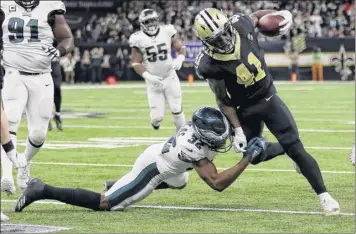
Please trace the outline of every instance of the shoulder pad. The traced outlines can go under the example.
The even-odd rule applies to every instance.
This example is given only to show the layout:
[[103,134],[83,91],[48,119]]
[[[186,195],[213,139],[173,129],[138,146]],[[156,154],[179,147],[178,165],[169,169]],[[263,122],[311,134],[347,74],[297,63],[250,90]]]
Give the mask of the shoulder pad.
[[172,24],[167,24],[169,25],[163,25],[161,26],[161,30],[164,31],[164,32],[167,36],[172,37],[177,33],[177,31]]
[[212,69],[210,62],[211,61],[209,56],[203,51],[201,51],[198,55],[195,60],[194,65],[196,72],[197,76],[201,79],[207,79],[211,75],[210,73]]
[[247,31],[254,30],[254,25],[250,16],[249,15],[241,14],[237,14],[233,16],[228,20],[230,20],[234,28],[238,30],[238,31],[243,30]]
[[139,43],[140,39],[139,40],[140,31],[134,33],[130,36],[129,41],[129,46],[132,47],[139,47]]
[[66,8],[64,2],[63,2],[59,0],[57,1],[40,1],[40,4],[44,4],[44,7],[46,7],[50,13],[55,12],[55,14],[65,14],[66,12]]

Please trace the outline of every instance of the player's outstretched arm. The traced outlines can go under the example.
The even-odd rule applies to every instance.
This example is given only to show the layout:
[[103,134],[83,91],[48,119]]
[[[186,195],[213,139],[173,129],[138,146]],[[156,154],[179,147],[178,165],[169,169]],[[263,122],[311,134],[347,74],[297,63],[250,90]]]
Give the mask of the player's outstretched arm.
[[218,173],[216,167],[212,162],[205,158],[193,164],[195,169],[201,178],[213,189],[217,191],[221,192],[231,185],[241,174],[246,168],[250,163],[248,158],[244,158],[233,167],[223,172]]
[[176,33],[172,38],[172,47],[178,54],[177,58],[173,61],[173,66],[175,70],[179,70],[181,67],[185,59],[185,54],[186,52],[185,47],[179,37],[178,37]]
[[261,18],[266,15],[270,14],[274,16],[279,16],[283,18],[284,20],[281,21],[278,26],[279,26],[279,34],[282,35],[286,34],[289,30],[291,27],[293,23],[293,18],[291,12],[287,10],[276,11],[274,10],[260,10],[250,14],[250,18],[252,19],[254,26],[258,28],[258,23]]
[[71,30],[64,16],[65,15],[56,14],[55,17],[54,27],[53,29],[54,35],[59,44],[58,45],[57,49],[59,50],[60,54],[60,56],[63,56],[73,51],[75,47],[74,42],[74,38],[72,34]]

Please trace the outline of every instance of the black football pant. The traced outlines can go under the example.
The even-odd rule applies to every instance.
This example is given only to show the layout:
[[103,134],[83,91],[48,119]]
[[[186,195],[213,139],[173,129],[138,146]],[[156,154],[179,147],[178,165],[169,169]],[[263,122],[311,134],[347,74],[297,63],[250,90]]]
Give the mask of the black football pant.
[[56,113],[60,113],[61,111],[61,102],[62,100],[61,91],[62,75],[60,66],[58,62],[56,62],[52,64],[52,72],[51,74],[53,79],[54,85],[54,97],[55,111]]
[[268,143],[266,151],[268,160],[285,153],[299,166],[302,173],[307,179],[314,190],[318,194],[326,192],[326,190],[320,170],[320,169],[316,161],[310,154],[306,152],[300,138],[296,123],[291,113],[287,107],[277,94],[261,100],[255,104],[248,107],[237,110],[239,119],[245,134],[248,141],[257,136],[261,137],[264,124],[277,139],[279,143]]

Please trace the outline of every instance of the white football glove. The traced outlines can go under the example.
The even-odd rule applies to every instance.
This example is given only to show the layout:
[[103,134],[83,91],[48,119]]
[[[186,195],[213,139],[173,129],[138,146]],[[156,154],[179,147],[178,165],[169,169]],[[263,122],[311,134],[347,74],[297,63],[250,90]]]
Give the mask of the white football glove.
[[42,46],[42,48],[46,54],[51,60],[52,61],[58,61],[60,57],[60,52],[57,48],[50,46],[52,47],[46,47]]
[[233,139],[233,146],[234,150],[238,153],[245,152],[246,150],[247,142],[246,137],[241,127],[239,127],[234,129],[235,135]]
[[286,10],[281,10],[283,11],[277,11],[279,12],[272,13],[272,15],[279,16],[283,17],[284,19],[283,21],[279,23],[280,29],[280,35],[285,35],[290,29],[293,23],[292,15],[290,11]]
[[150,74],[150,73],[146,71],[142,73],[142,77],[148,82],[152,84],[156,89],[163,89],[164,85],[162,81],[163,81],[163,78],[155,75]]
[[183,63],[185,60],[185,56],[181,54],[179,55],[178,55],[176,59],[173,61],[173,68],[176,70],[180,70],[181,66],[182,68]]

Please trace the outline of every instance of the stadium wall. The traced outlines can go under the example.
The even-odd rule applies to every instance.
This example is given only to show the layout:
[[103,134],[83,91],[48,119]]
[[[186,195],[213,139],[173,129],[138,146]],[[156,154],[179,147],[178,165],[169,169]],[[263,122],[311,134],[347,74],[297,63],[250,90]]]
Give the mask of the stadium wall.
[[[312,55],[313,48],[318,47],[321,49],[322,53],[321,64],[322,62],[324,73],[324,80],[341,80],[341,76],[340,73],[347,72],[350,80],[354,76],[355,70],[355,38],[306,38],[298,56],[299,76],[299,80],[311,80],[312,75],[312,71],[311,67],[313,62]],[[275,41],[271,41],[261,42],[260,44],[265,53],[266,62],[269,67],[269,72],[271,73],[275,80],[289,80],[290,76],[290,69],[291,63],[289,58],[285,51],[286,49],[286,42],[282,40],[277,40]],[[189,74],[192,74],[196,77],[193,64],[195,58],[203,48],[202,44],[198,41],[185,41],[187,52],[186,61],[178,74],[182,80],[186,80]],[[117,44],[79,43],[78,46],[80,50],[89,49],[96,47],[103,47],[106,54],[116,55],[117,56],[124,60],[130,61],[125,57],[131,53],[128,44]],[[141,80],[130,67],[124,80]]]

